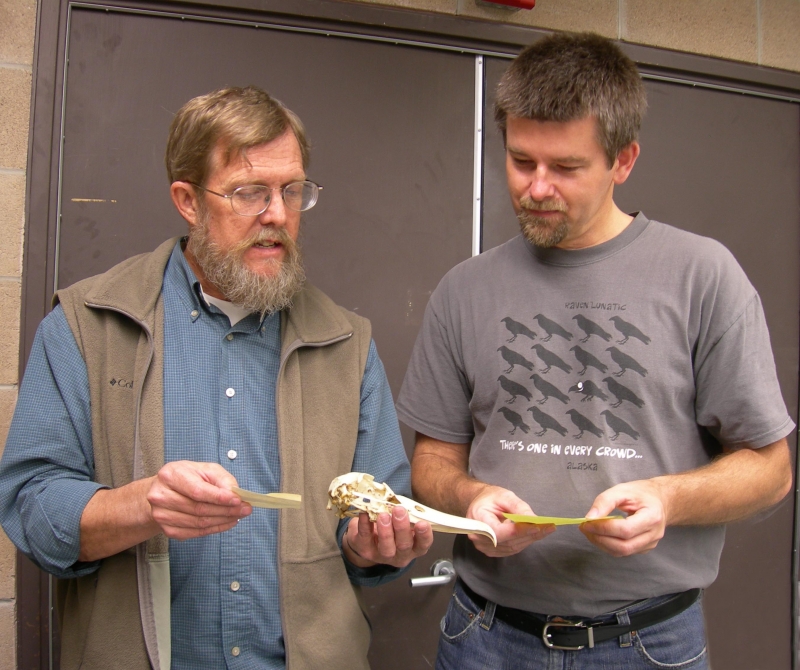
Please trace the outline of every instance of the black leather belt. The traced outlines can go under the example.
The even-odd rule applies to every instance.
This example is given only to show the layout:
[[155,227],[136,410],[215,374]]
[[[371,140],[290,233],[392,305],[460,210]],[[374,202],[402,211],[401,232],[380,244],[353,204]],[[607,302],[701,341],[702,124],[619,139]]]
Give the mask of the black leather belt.
[[[640,630],[671,618],[690,607],[697,600],[701,589],[692,589],[676,595],[648,609],[629,614],[630,624],[620,624],[615,621],[603,623],[592,623],[592,619],[583,621],[548,621],[527,611],[496,605],[494,617],[517,629],[541,638],[547,647],[557,649],[579,650],[585,647],[593,648],[595,644],[618,637],[635,630]],[[460,579],[460,585],[473,602],[482,609],[486,608],[487,599],[474,592]]]

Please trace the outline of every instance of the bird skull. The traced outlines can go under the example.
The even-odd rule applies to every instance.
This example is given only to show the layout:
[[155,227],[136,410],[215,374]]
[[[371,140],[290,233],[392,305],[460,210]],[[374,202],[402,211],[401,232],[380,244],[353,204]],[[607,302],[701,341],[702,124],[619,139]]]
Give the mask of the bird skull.
[[329,501],[326,509],[333,509],[339,518],[356,517],[362,512],[368,513],[370,520],[376,521],[379,513],[391,513],[393,507],[401,504],[391,488],[385,483],[375,482],[373,476],[366,473],[351,472],[335,478],[331,483],[329,489]]
[[339,518],[356,517],[361,513],[368,513],[371,522],[376,522],[379,513],[392,513],[392,509],[397,506],[403,507],[408,513],[410,522],[414,524],[420,521],[428,521],[433,531],[466,534],[473,533],[483,535],[491,539],[492,543],[496,546],[497,540],[494,530],[487,524],[481,521],[456,516],[438,511],[399,494],[395,494],[387,484],[376,482],[371,474],[351,472],[333,479],[329,488],[329,501],[326,508],[334,511]]

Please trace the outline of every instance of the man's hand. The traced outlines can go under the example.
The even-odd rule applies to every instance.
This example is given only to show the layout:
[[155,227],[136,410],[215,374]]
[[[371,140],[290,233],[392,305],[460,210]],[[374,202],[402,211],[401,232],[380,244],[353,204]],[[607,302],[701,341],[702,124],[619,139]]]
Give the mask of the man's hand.
[[162,467],[154,479],[147,495],[152,517],[166,536],[172,539],[183,540],[225,531],[235,527],[239,520],[252,513],[252,506],[243,502],[229,489],[237,484],[237,480],[219,464],[179,461],[169,463]]
[[253,509],[229,490],[237,481],[218,464],[181,461],[166,464],[155,476],[134,481],[119,488],[98,490],[84,508],[80,523],[81,543],[79,557],[80,561],[93,561],[102,559],[134,546],[162,532],[169,538],[184,540],[227,530],[235,526],[239,519],[250,514]]
[[580,529],[594,545],[615,557],[628,556],[647,552],[655,548],[664,535],[667,520],[666,505],[662,489],[656,480],[640,480],[617,485],[598,495],[585,517],[594,518],[610,515],[615,508],[629,514],[625,519],[603,520],[580,524]]
[[490,557],[503,557],[518,553],[534,542],[547,536],[555,530],[554,525],[517,524],[503,517],[503,512],[529,515],[533,514],[531,507],[509,490],[476,480],[468,474],[470,444],[446,443],[417,432],[415,450],[412,462],[412,488],[418,500],[441,511],[485,522],[494,530],[498,540],[498,546],[494,547],[489,539],[481,535],[471,534],[469,538],[478,550]]
[[543,538],[555,531],[556,527],[552,525],[518,524],[504,518],[503,513],[534,515],[530,506],[509,490],[499,487],[488,485],[473,499],[467,510],[466,517],[487,523],[495,532],[498,542],[497,547],[493,546],[489,538],[482,535],[471,534],[469,538],[478,550],[490,557],[505,557],[518,553],[534,542]]
[[786,440],[782,439],[761,448],[724,449],[725,453],[706,466],[681,473],[625,483],[612,487],[598,496],[586,516],[590,518],[609,515],[615,508],[630,514],[625,520],[595,521],[581,525],[581,530],[592,543],[614,556],[626,556],[646,552],[655,548],[663,536],[667,525],[705,525],[726,523],[750,516],[781,501],[791,489],[792,481],[791,458]]
[[361,513],[358,518],[351,520],[342,540],[342,547],[346,557],[353,564],[360,567],[370,567],[376,564],[385,564],[397,567],[405,567],[414,559],[427,553],[433,541],[433,532],[428,522],[420,521],[412,526],[407,512],[402,506],[397,506],[392,509],[392,514],[380,513],[376,522],[370,522],[368,513]]

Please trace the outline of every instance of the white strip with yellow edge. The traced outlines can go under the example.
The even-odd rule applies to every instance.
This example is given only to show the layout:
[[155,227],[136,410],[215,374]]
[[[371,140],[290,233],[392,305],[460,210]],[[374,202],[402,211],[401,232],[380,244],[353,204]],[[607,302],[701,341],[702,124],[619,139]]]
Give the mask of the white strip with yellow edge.
[[236,487],[232,487],[231,491],[241,498],[242,501],[247,502],[255,507],[274,509],[289,508],[294,509],[298,509],[302,507],[302,498],[300,494],[282,493],[270,493],[262,494]]
[[169,554],[155,556],[148,556],[148,562],[154,621],[156,629],[156,635],[160,670],[170,670],[171,664],[171,606],[170,569]]

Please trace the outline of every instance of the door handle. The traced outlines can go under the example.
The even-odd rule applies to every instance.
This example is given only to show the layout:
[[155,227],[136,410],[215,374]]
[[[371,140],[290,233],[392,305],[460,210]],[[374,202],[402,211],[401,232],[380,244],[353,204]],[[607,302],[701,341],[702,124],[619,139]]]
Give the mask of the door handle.
[[411,588],[429,586],[435,586],[448,584],[456,575],[454,567],[450,559],[438,559],[431,565],[431,577],[423,577],[413,578],[409,580]]

